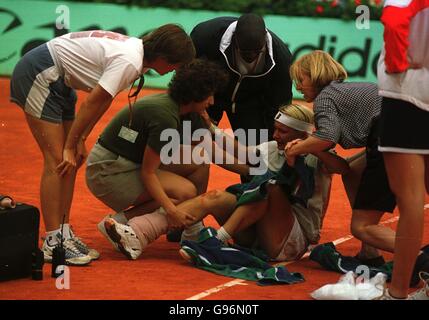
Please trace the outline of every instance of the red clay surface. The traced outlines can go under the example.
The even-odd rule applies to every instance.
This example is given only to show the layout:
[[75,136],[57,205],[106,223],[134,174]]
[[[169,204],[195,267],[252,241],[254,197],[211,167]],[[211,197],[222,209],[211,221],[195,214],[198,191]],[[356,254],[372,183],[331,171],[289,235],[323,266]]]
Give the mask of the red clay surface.
[[[113,250],[110,244],[96,229],[96,224],[111,210],[96,199],[87,189],[84,179],[84,168],[80,169],[77,177],[71,219],[75,232],[91,246],[100,251],[101,257],[99,261],[93,261],[88,267],[71,267],[70,290],[57,290],[54,279],[50,277],[51,264],[44,264],[44,281],[33,281],[29,279],[0,282],[0,299],[180,299],[186,299],[217,286],[227,283],[234,279],[212,274],[195,268],[183,260],[178,253],[179,244],[167,242],[165,236],[152,243],[137,261],[129,261],[120,253]],[[9,79],[0,79],[0,193],[12,195],[17,201],[32,204],[40,208],[39,195],[39,186],[42,167],[42,157],[30,132],[21,109],[9,102]],[[310,293],[324,284],[337,282],[339,274],[324,270],[307,258],[287,266],[290,271],[302,273],[307,281],[299,284],[261,287],[255,283],[246,281],[243,285],[237,285],[209,295],[205,299],[243,299],[256,300],[311,299]],[[340,177],[335,175],[327,216],[324,223],[321,242],[332,241],[348,235],[351,212]],[[94,144],[99,134],[115,113],[127,104],[126,93],[122,93],[116,99],[108,111],[96,126],[87,141],[88,149]],[[212,165],[210,175],[209,189],[222,188],[239,181],[239,176]],[[355,238],[338,246],[339,250],[345,255],[353,255],[359,250],[359,243]],[[425,243],[429,243],[429,216],[425,215]],[[206,225],[218,226],[210,216],[205,221]],[[141,96],[159,91],[146,89]],[[341,155],[348,155],[354,152],[338,150]],[[78,106],[86,94],[79,93]],[[229,126],[224,117],[221,127]],[[45,234],[42,220],[40,234]],[[391,255],[386,253],[385,258],[391,259]],[[386,214],[386,219],[393,216]]]

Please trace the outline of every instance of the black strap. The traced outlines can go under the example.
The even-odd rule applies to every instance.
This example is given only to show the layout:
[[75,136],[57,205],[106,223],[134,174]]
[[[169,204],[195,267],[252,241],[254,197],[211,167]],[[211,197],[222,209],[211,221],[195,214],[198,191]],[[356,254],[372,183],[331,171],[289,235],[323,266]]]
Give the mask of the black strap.
[[131,93],[131,90],[134,85],[135,81],[137,81],[137,79],[133,82],[133,86],[131,87],[130,92],[128,95],[128,98],[138,97],[137,96],[141,90],[144,84],[145,80],[144,75],[141,75],[139,79],[139,82],[137,88],[133,94],[129,94]]
[[[134,86],[136,80],[137,82],[137,78],[133,83],[133,85],[132,85],[128,94],[128,98],[130,114],[129,119],[129,128],[131,128],[132,120],[133,107],[137,99],[137,97],[143,86],[145,81],[144,75],[141,75],[139,79],[139,82],[136,90],[131,94],[132,89]],[[134,101],[130,100],[134,97]]]

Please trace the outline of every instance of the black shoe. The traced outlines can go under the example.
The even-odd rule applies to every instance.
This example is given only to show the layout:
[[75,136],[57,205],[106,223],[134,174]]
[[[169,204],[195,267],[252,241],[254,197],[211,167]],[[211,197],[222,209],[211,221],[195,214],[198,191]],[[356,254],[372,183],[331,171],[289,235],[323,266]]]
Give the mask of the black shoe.
[[415,265],[413,270],[412,277],[410,283],[410,287],[417,287],[420,281],[419,274],[421,271],[428,272],[429,274],[429,255],[423,252],[417,257]]
[[176,230],[172,230],[167,233],[167,240],[170,242],[180,242],[181,240],[181,236],[183,231],[182,229],[178,229]]
[[361,264],[369,267],[373,267],[378,268],[382,266],[386,263],[384,259],[381,255],[377,257],[373,258],[366,259],[364,258],[360,258],[357,254],[354,258],[360,261]]

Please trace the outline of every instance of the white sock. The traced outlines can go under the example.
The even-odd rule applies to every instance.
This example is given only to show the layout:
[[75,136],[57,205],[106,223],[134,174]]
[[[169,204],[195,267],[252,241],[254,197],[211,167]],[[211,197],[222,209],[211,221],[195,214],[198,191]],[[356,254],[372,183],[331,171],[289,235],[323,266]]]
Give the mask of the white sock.
[[226,230],[222,227],[221,228],[217,230],[217,236],[216,236],[220,241],[225,242],[226,242],[232,238]]
[[62,230],[62,235],[65,241],[66,240],[72,238],[72,234],[70,229],[70,225],[69,223],[65,223],[61,225],[60,226],[60,230]]
[[61,229],[57,229],[52,231],[46,232],[46,237],[45,241],[47,244],[47,245],[51,246],[51,247],[56,245],[60,242],[58,240],[57,234],[60,233]]
[[123,224],[127,224],[128,220],[125,215],[124,211],[121,211],[117,213],[112,216],[112,220],[113,219],[117,222]]
[[201,220],[200,222],[198,222],[185,228],[183,232],[184,235],[189,236],[199,234],[199,233],[204,227],[204,225]]
[[167,213],[163,207],[161,207],[154,212],[156,212],[165,216],[167,216]]

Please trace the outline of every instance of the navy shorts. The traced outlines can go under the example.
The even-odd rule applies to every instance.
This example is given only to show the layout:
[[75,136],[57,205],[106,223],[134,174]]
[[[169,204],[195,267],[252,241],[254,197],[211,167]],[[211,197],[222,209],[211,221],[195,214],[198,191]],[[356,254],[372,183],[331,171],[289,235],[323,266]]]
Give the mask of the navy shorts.
[[65,85],[64,80],[54,62],[46,44],[43,44],[33,49],[24,55],[15,67],[11,78],[10,89],[10,100],[20,106],[28,114],[39,119],[55,123],[61,123],[66,120],[73,120],[75,113],[75,106],[77,98],[75,91],[71,88]]

